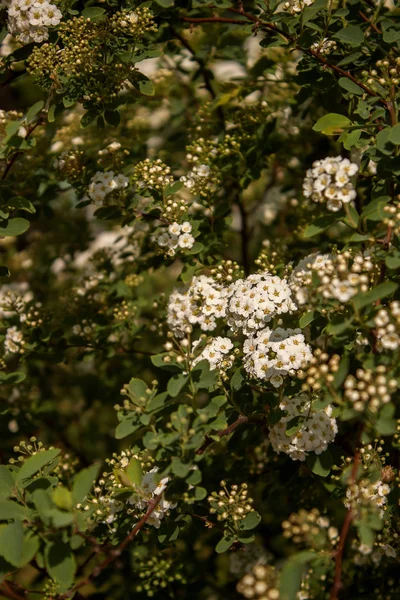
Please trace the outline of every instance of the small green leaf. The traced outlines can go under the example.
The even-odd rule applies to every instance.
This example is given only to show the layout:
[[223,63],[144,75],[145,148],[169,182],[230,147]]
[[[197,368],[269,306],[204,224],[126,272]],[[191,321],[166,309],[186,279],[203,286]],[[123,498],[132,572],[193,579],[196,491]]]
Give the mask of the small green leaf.
[[30,224],[28,220],[23,218],[18,217],[14,218],[8,220],[6,224],[0,223],[0,237],[15,236],[21,235],[29,228]]
[[354,94],[358,95],[362,95],[365,93],[363,89],[351,80],[345,77],[341,77],[338,81],[339,85],[344,89]]
[[10,471],[7,466],[1,465],[0,468],[0,499],[7,499],[11,493],[14,487],[14,479]]
[[128,476],[132,483],[139,487],[140,487],[143,477],[143,473],[140,461],[136,458],[132,458],[127,468],[126,467],[126,472]]
[[0,555],[8,562],[14,566],[19,567],[21,562],[23,548],[24,534],[23,527],[20,521],[17,520],[7,525],[2,525],[0,529]]
[[309,454],[306,459],[306,463],[312,471],[314,473],[322,477],[326,477],[329,475],[331,468],[333,464],[333,459],[331,454],[329,450],[325,450],[321,455]]
[[95,6],[90,7],[86,8],[81,13],[83,17],[90,19],[96,19],[102,16],[106,11],[104,8]]
[[16,502],[9,500],[0,500],[0,520],[4,520],[15,519],[24,520],[28,518],[30,514],[30,511]]
[[224,536],[218,543],[215,549],[216,553],[220,554],[226,552],[237,540],[237,538],[232,536]]
[[22,485],[24,488],[29,482],[28,480],[46,466],[50,464],[59,455],[61,451],[55,448],[53,448],[42,452],[38,452],[34,455],[27,459],[19,470],[16,477],[16,485]]
[[83,502],[91,490],[94,483],[99,473],[101,464],[97,463],[81,470],[80,472],[75,475],[73,479],[72,492],[72,499],[75,504]]
[[353,25],[348,25],[337,32],[333,37],[343,43],[348,45],[355,46],[359,46],[363,43],[364,39],[364,35],[361,27]]
[[336,217],[332,217],[332,215],[328,215],[319,217],[314,220],[315,221],[306,227],[303,232],[303,238],[309,238],[318,235],[324,231],[330,226],[336,223]]
[[104,112],[104,118],[107,123],[111,125],[117,127],[120,123],[120,113],[116,110],[111,110],[109,109]]
[[398,284],[391,281],[386,281],[386,282],[379,284],[372,289],[366,292],[361,292],[356,295],[353,299],[353,303],[356,309],[359,310],[367,306],[371,306],[377,301],[381,299],[394,293],[398,289]]
[[313,551],[304,551],[290,557],[286,562],[281,572],[279,592],[280,592],[279,600],[296,600],[297,592],[299,591],[303,574],[307,564],[317,556]]
[[389,129],[389,135],[388,137],[389,141],[395,145],[400,145],[400,124],[395,125]]
[[46,543],[44,555],[45,559],[45,564],[50,577],[60,585],[60,592],[65,592],[72,586],[76,569],[75,559],[70,547],[59,540]]
[[257,527],[261,521],[261,517],[259,513],[255,511],[250,511],[240,523],[240,529],[243,530],[251,530]]
[[313,130],[328,135],[336,135],[342,133],[343,129],[348,127],[352,125],[352,121],[350,119],[343,115],[335,113],[329,113],[318,120],[313,127]]
[[172,377],[168,382],[167,387],[168,394],[172,397],[177,397],[184,387],[189,379],[188,375],[178,374]]
[[30,107],[28,111],[27,110],[26,119],[27,123],[30,123],[34,118],[42,109],[44,106],[44,101],[40,100]]
[[64,487],[58,486],[53,490],[52,497],[53,501],[57,507],[63,510],[70,510],[73,505],[71,492]]
[[299,322],[299,326],[300,328],[304,328],[308,325],[314,320],[316,315],[315,311],[309,311],[300,317]]

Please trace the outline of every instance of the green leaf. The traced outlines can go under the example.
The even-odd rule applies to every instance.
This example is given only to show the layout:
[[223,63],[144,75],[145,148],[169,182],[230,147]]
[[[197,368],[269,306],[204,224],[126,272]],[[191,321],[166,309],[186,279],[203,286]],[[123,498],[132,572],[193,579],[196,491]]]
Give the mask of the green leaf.
[[329,113],[318,120],[313,127],[314,131],[320,132],[326,135],[336,135],[342,133],[343,129],[348,127],[352,125],[352,121],[350,119],[343,115],[335,113]]
[[331,468],[333,464],[333,459],[331,454],[328,449],[319,455],[309,454],[306,459],[306,463],[312,471],[314,473],[322,477],[326,477],[329,475]]
[[243,368],[238,368],[234,373],[232,377],[231,376],[230,385],[231,389],[235,391],[239,391],[243,386],[245,382],[245,373]]
[[386,266],[390,269],[396,269],[400,267],[400,253],[398,253],[395,255],[389,256],[391,255],[386,256],[385,260]]
[[153,96],[155,92],[154,86],[152,82],[148,79],[143,79],[141,80],[136,82],[135,87],[137,87],[141,94],[148,96]]
[[168,394],[172,397],[177,397],[186,384],[189,378],[188,375],[178,374],[171,378],[168,382],[167,387]]
[[16,486],[22,485],[24,487],[28,484],[31,477],[40,471],[47,465],[53,462],[56,457],[60,454],[61,450],[56,448],[54,448],[41,452],[39,452],[27,459],[19,470],[16,477]]
[[375,535],[372,529],[365,523],[361,521],[357,524],[357,528],[361,543],[366,545],[368,547],[372,548],[375,540]]
[[215,549],[216,553],[220,554],[226,552],[237,540],[237,538],[233,536],[224,536],[218,543]]
[[29,228],[30,224],[28,220],[23,218],[18,217],[14,218],[8,220],[6,224],[0,223],[0,237],[15,236],[21,235]]
[[386,282],[379,284],[372,289],[366,292],[361,292],[356,295],[352,300],[354,305],[357,310],[359,310],[367,306],[371,306],[377,301],[381,299],[394,293],[398,289],[398,284],[391,281],[386,281]]
[[11,493],[14,487],[14,479],[9,469],[5,465],[0,465],[0,499],[7,499]]
[[140,379],[133,378],[129,381],[128,388],[129,392],[133,398],[138,400],[147,398],[146,390],[147,392],[148,387],[147,383]]
[[140,461],[136,458],[132,458],[127,468],[126,467],[126,472],[128,476],[132,483],[139,487],[141,484],[143,476],[143,473]]
[[364,35],[361,27],[353,25],[348,25],[337,32],[333,37],[334,38],[345,44],[353,46],[359,46],[363,43],[364,39]]
[[57,507],[63,510],[67,511],[71,509],[73,505],[71,492],[64,487],[58,486],[53,490],[52,497],[53,501]]
[[42,109],[44,106],[44,101],[40,100],[30,107],[28,111],[27,110],[26,119],[27,123],[30,123],[34,118]]
[[141,424],[138,421],[137,414],[129,417],[121,421],[116,428],[115,433],[115,439],[122,439],[130,435],[140,428]]
[[286,562],[281,572],[279,592],[280,592],[279,600],[296,600],[296,595],[300,588],[302,577],[307,563],[308,563],[316,557],[315,553],[311,551],[304,551],[290,557]]
[[15,519],[24,520],[29,518],[30,513],[29,509],[25,508],[16,502],[9,500],[0,500],[0,520],[4,520]]
[[24,536],[23,544],[21,561],[19,567],[21,567],[30,562],[36,555],[39,549],[40,545],[40,540],[39,536],[34,535],[30,533]]
[[120,113],[116,110],[111,110],[109,109],[104,112],[104,117],[106,122],[111,125],[117,127],[120,123]]
[[259,513],[255,511],[250,511],[240,523],[240,529],[243,530],[251,530],[257,527],[261,521],[261,517]]
[[299,326],[300,328],[304,328],[308,325],[315,319],[316,315],[315,311],[309,311],[300,317],[299,322]]
[[314,220],[315,221],[306,227],[303,232],[303,238],[308,238],[313,237],[321,233],[326,230],[330,226],[337,222],[337,218],[330,215],[319,217]]
[[65,592],[73,585],[76,568],[75,559],[70,547],[59,540],[46,544],[44,553],[45,563],[48,572],[52,579],[60,585],[60,592]]
[[17,520],[7,525],[2,525],[0,529],[0,555],[8,562],[14,566],[19,567],[21,562],[23,549],[24,533],[23,527],[20,521]]
[[99,7],[95,6],[90,7],[86,8],[81,13],[83,17],[90,19],[96,19],[102,16],[106,11],[104,8]]
[[187,476],[190,471],[192,467],[192,465],[183,463],[179,458],[175,457],[174,456],[171,463],[172,471],[177,477],[184,478]]
[[341,77],[338,81],[339,85],[345,90],[357,95],[362,95],[364,94],[364,90],[359,86],[351,80],[345,77]]
[[37,211],[36,210],[32,203],[28,200],[22,197],[16,196],[7,201],[8,206],[16,209],[23,210],[32,214],[33,214]]
[[395,125],[389,129],[389,135],[388,137],[389,141],[395,145],[400,145],[400,124]]
[[100,470],[101,465],[97,463],[81,470],[80,472],[75,475],[73,479],[72,492],[72,499],[75,504],[83,502],[91,490],[93,485],[96,480]]

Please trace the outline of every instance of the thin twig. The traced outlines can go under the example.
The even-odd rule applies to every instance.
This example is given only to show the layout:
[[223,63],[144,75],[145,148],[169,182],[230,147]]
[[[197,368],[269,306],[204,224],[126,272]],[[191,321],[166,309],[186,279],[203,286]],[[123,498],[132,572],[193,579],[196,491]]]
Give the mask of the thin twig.
[[149,501],[147,510],[145,514],[138,522],[117,548],[111,551],[104,549],[110,553],[101,563],[96,566],[90,574],[74,586],[70,591],[58,596],[59,600],[69,598],[79,589],[86,585],[90,584],[91,580],[96,577],[106,568],[121,555],[126,548],[139,533],[153,513],[162,498],[164,491]]
[[[237,428],[241,425],[245,423],[249,422],[249,418],[241,414],[232,424],[225,429],[221,430],[216,433],[220,438],[229,435]],[[197,456],[203,454],[206,450],[214,441],[211,437],[206,437],[206,438],[202,445],[196,452]]]

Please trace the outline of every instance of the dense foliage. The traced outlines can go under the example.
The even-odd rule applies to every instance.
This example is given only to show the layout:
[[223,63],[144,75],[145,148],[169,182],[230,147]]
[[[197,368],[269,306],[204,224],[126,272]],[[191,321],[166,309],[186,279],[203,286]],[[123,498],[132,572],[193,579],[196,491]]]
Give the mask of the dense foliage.
[[78,0],[1,0],[0,103],[0,386],[0,598],[94,599],[166,598],[288,600],[395,599],[400,597],[397,557],[400,548],[399,482],[400,292],[400,122],[400,10],[389,0],[152,1]]

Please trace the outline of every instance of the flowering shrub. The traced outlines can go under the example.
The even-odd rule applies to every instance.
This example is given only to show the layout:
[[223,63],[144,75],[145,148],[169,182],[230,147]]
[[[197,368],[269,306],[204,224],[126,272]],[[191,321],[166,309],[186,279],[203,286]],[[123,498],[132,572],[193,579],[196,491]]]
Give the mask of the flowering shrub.
[[0,560],[0,598],[58,600],[156,598],[292,600],[399,599],[398,558],[400,550],[400,395],[400,123],[400,11],[391,0],[194,1],[156,0],[148,2],[8,0],[1,2],[0,101]]

